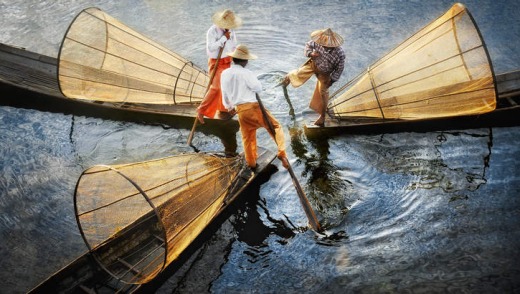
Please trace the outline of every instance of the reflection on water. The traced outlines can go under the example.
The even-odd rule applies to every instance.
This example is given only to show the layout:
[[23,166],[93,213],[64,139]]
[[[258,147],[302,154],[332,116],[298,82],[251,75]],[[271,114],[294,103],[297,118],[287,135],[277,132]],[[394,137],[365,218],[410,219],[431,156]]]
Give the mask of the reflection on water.
[[[71,3],[41,1],[37,5],[28,1],[0,2],[2,31],[0,41],[55,56],[66,28],[78,11],[89,6],[98,6],[130,26],[175,50],[198,65],[205,65],[204,36],[214,11],[229,5],[244,18],[244,26],[237,31],[240,41],[246,43],[260,57],[248,65],[259,77],[265,89],[260,97],[285,128],[288,154],[295,172],[326,231],[320,235],[307,228],[307,220],[288,174],[276,160],[266,179],[233,205],[227,214],[183,263],[151,291],[159,293],[229,293],[444,292],[512,293],[519,290],[520,206],[520,129],[516,127],[443,132],[366,135],[343,135],[313,138],[304,135],[302,111],[306,110],[314,83],[286,92],[277,85],[284,74],[304,61],[302,50],[310,32],[325,25],[335,27],[346,39],[347,67],[338,85],[346,82],[413,32],[451,6],[453,2],[349,1],[306,2],[290,1],[174,1],[137,1],[130,6],[126,2],[82,0]],[[66,114],[1,106],[0,111],[0,238],[0,287],[13,293],[23,293],[86,250],[73,217],[72,195],[77,179],[83,170],[91,165],[135,162],[193,151],[186,143],[193,120],[177,124],[153,123],[96,116]],[[498,73],[519,68],[517,28],[519,1],[500,3],[469,0],[466,4],[479,24]],[[209,129],[201,126],[194,138],[194,145],[201,151],[241,150],[240,134],[226,127]],[[260,145],[275,150],[275,145],[264,130],[258,132]]]
[[465,132],[443,132],[423,137],[420,141],[407,140],[406,135],[395,136],[385,135],[373,138],[378,140],[369,142],[377,149],[366,149],[375,151],[369,156],[371,164],[379,168],[384,172],[410,175],[415,178],[409,185],[408,189],[413,190],[420,188],[425,189],[441,188],[446,193],[457,193],[465,190],[473,191],[486,182],[485,173],[492,150],[488,148],[492,142],[492,132],[490,128],[480,130],[472,130]]

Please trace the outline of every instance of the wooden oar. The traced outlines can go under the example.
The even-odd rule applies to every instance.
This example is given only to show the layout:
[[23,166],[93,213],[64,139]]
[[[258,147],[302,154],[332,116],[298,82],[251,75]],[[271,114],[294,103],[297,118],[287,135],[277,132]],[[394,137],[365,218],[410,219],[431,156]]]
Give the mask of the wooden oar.
[[[215,65],[210,77],[209,83],[206,90],[205,94],[207,94],[212,84],[212,82],[215,76],[221,56],[225,46],[226,42],[224,42],[223,46],[220,48],[218,54]],[[188,145],[193,147],[192,142],[194,134],[198,121],[198,119],[196,115],[192,128],[188,137],[187,142]]]
[[[288,168],[287,168],[289,172],[298,195],[301,203],[307,216],[309,223],[314,230],[318,232],[322,230],[318,220],[300,184],[296,177],[288,160],[287,159]],[[274,127],[271,122],[268,116],[265,108],[258,94],[256,94],[256,98],[259,104],[264,120],[269,127],[269,131],[276,139],[276,133]]]

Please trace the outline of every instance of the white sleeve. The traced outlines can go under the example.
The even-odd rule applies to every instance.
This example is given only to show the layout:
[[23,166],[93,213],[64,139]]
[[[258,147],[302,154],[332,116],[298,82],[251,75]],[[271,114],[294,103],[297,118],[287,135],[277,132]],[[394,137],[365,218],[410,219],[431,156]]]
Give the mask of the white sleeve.
[[229,110],[233,108],[234,108],[234,106],[229,96],[229,89],[226,88],[226,85],[229,84],[227,81],[229,78],[227,74],[224,73],[226,72],[222,72],[221,77],[221,82],[222,102],[225,108]]
[[258,93],[262,91],[262,85],[261,83],[251,70],[247,76],[247,85],[252,92]]
[[213,26],[208,30],[206,40],[207,48],[208,52],[213,52],[218,51],[218,50],[224,43],[227,39],[224,35],[223,35],[219,37],[217,31]]

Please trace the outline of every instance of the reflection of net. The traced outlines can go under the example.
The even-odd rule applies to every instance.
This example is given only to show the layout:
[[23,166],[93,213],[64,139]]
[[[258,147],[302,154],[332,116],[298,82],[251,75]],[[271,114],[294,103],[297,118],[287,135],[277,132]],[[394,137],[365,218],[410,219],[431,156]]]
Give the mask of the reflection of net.
[[66,97],[98,101],[155,104],[200,103],[203,99],[209,78],[207,74],[184,58],[129,28],[97,8],[90,8],[81,12],[75,19],[69,28],[60,48],[58,74],[60,89]]
[[388,54],[376,62],[357,77],[332,95],[328,106],[330,115],[339,119],[349,117],[372,117],[388,119],[416,119],[485,113],[494,110],[496,105],[496,94],[494,76],[486,49],[472,17],[463,5],[455,4],[449,11],[405,41]]
[[87,245],[102,267],[115,277],[127,283],[140,284],[152,279],[184,250],[216,215],[222,206],[224,199],[238,172],[241,161],[240,157],[228,158],[205,154],[187,154],[150,161],[124,165],[108,166],[95,166],[84,171],[77,184],[75,195],[75,205],[78,224]]

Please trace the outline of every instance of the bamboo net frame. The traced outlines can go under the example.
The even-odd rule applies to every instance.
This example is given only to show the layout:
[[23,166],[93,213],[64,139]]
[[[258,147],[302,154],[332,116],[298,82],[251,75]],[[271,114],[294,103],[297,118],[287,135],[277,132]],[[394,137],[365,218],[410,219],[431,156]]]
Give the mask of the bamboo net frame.
[[404,119],[409,120],[478,114],[489,112],[495,109],[497,96],[495,78],[489,55],[475,21],[465,6],[457,2],[447,12],[406,40],[385,56],[378,60],[355,78],[332,94],[328,104],[328,112],[331,117],[341,120],[356,117],[387,119]]
[[223,205],[227,195],[243,165],[242,157],[231,158],[203,153],[178,155],[149,161],[120,165],[98,165],[85,170],[80,177],[75,190],[74,201],[77,222],[82,236],[90,251],[101,267],[114,277],[128,284],[140,284],[148,282],[179,256],[182,252],[216,216]]
[[75,99],[103,102],[131,104],[173,105],[182,104],[198,104],[203,100],[209,77],[207,73],[185,58],[130,28],[111,16],[97,8],[88,8],[79,13],[69,27],[61,45],[58,60],[58,77],[60,89],[64,96]]

